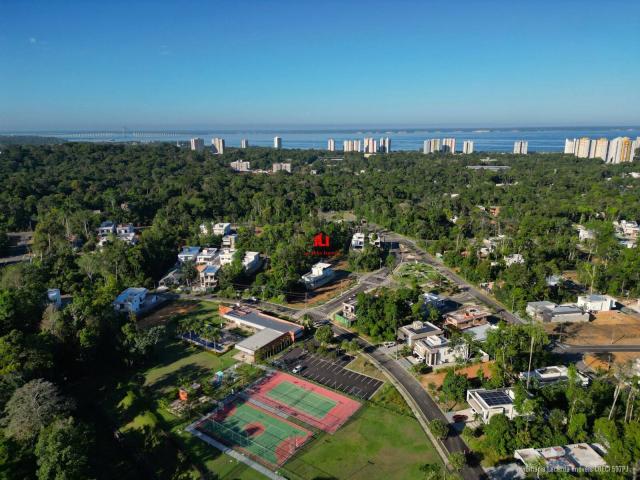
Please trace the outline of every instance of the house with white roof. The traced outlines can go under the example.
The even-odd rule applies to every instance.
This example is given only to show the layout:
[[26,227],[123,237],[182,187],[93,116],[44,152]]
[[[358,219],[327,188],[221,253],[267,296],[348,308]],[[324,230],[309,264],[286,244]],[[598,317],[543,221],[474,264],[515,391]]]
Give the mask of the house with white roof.
[[197,255],[195,260],[196,264],[203,265],[212,265],[215,263],[218,256],[218,248],[203,248]]
[[353,235],[351,242],[351,248],[355,250],[359,250],[364,248],[365,244],[365,234],[361,232],[358,232]]
[[235,249],[237,239],[238,235],[236,234],[228,234],[223,236],[222,241],[222,248]]
[[505,256],[504,255],[504,260],[507,267],[509,267],[516,264],[522,264],[526,263],[524,257],[520,254],[516,253],[517,254],[513,254]]
[[213,235],[220,236],[222,236],[227,235],[231,233],[231,224],[229,223],[217,223],[213,225]]
[[256,271],[261,265],[261,258],[259,252],[249,251],[244,253],[244,257],[242,261],[243,267],[246,273],[252,273]]
[[444,364],[454,363],[460,360],[467,360],[469,356],[469,345],[465,342],[453,346],[449,340],[443,335],[431,335],[415,341],[413,351],[415,355],[429,366],[433,367]]
[[233,257],[236,251],[235,249],[224,248],[220,250],[219,255],[219,261],[222,266],[232,263],[233,259]]
[[312,290],[320,287],[330,282],[335,277],[335,273],[330,264],[321,262],[319,262],[312,266],[311,271],[303,275],[302,279],[307,289]]
[[607,464],[603,457],[607,451],[603,445],[597,443],[591,444],[583,443],[541,448],[528,448],[515,450],[514,454],[514,458],[520,461],[526,466],[541,468],[545,471],[552,472],[556,471],[561,472],[576,472],[605,471]]
[[[519,379],[526,381],[529,377],[541,386],[549,385],[555,383],[568,381],[568,367],[561,365],[559,366],[550,366],[534,370],[530,372],[523,372],[519,373]],[[580,382],[582,386],[588,386],[590,381],[588,377],[579,372],[576,372],[577,378]]]
[[418,340],[432,336],[442,335],[444,332],[432,323],[425,321],[415,321],[410,324],[402,326],[398,330],[398,338],[405,341],[409,347],[413,347]]
[[200,246],[184,246],[182,250],[178,255],[178,261],[182,263],[189,261],[194,262],[196,261],[197,257],[200,252]]
[[474,413],[478,414],[481,420],[486,424],[494,415],[503,414],[510,419],[512,419],[519,415],[514,406],[515,393],[512,389],[506,388],[491,390],[481,388],[479,389],[471,389],[467,390],[467,402]]
[[577,301],[577,306],[591,312],[604,311],[609,311],[615,308],[616,304],[616,300],[612,297],[608,295],[591,294],[587,295],[578,296]]
[[146,288],[140,287],[136,288],[134,287],[130,287],[117,296],[116,300],[112,303],[116,312],[121,312],[138,313],[145,308],[147,308],[157,302],[157,297],[154,295],[147,297],[148,291]]

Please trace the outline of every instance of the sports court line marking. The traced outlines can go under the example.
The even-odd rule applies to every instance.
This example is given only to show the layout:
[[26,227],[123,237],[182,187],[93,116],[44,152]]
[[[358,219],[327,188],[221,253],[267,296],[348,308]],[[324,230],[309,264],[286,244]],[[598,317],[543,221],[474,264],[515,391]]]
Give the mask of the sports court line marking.
[[185,430],[195,436],[224,453],[273,480],[286,480],[286,478],[279,475],[270,470],[258,463],[250,459],[244,455],[231,448],[226,446],[196,429],[195,425],[201,421],[197,419],[197,421],[186,427]]

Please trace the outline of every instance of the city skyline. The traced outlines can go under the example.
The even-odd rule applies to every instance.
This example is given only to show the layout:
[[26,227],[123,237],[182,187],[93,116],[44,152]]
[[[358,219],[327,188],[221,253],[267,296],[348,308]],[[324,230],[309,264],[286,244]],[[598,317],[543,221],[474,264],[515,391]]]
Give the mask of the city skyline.
[[[287,1],[271,3],[244,1],[222,6],[197,1],[188,7],[199,15],[184,15],[184,5],[158,1],[152,5],[114,2],[86,10],[78,2],[26,4],[9,1],[0,20],[0,60],[5,67],[0,78],[0,131],[89,129],[164,129],[193,128],[353,126],[496,127],[617,125],[630,127],[640,124],[640,93],[635,86],[640,67],[634,59],[640,42],[638,32],[639,4],[620,0],[606,4],[612,10],[624,12],[615,30],[602,28],[602,5],[597,2],[505,2],[428,2],[375,2],[325,3],[322,8],[335,13],[328,22],[313,5]],[[356,60],[373,54],[387,58],[384,66],[372,70]],[[384,11],[384,31],[372,36],[370,27],[380,11]],[[444,54],[445,64],[433,69],[432,56]],[[433,17],[453,18],[453,22],[425,22]],[[590,51],[588,66],[579,52]]]

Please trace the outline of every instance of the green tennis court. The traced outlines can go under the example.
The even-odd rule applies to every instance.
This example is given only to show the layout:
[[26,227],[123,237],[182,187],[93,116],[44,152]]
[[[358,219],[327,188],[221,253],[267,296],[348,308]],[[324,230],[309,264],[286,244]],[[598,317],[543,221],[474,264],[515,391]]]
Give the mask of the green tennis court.
[[294,408],[317,419],[323,419],[337,404],[337,402],[319,394],[301,387],[293,383],[284,380],[265,393],[267,396],[277,401]]
[[238,403],[228,411],[218,412],[204,420],[197,428],[232,447],[237,447],[274,465],[281,465],[311,436],[310,432],[254,406],[246,403]]

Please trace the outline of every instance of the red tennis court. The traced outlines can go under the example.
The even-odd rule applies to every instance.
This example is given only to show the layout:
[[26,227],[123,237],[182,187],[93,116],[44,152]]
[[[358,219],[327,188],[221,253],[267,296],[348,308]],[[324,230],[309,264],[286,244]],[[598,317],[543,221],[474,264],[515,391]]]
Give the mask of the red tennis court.
[[294,376],[280,372],[275,372],[252,386],[244,392],[250,402],[266,405],[298,419],[310,425],[329,433],[334,433],[361,407],[360,403],[345,396]]

